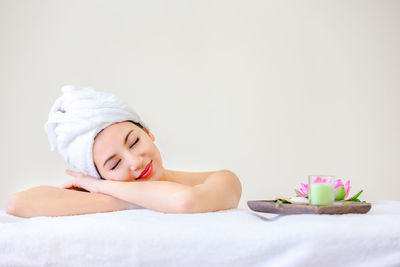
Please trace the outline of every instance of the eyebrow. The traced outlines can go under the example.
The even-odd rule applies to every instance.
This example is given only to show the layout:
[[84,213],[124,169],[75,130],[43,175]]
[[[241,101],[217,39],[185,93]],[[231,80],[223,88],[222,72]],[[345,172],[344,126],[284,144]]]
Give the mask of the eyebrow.
[[[133,131],[134,130],[132,130],[128,132],[125,138],[124,143],[125,144],[126,144],[129,136]],[[108,159],[107,157],[107,160],[104,162],[103,167],[104,167],[108,161],[112,159],[116,154],[111,155]]]

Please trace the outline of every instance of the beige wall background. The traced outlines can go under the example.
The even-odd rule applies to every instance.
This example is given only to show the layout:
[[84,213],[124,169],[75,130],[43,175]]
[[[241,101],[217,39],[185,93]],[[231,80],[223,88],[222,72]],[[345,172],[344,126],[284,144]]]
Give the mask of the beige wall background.
[[0,163],[0,208],[4,209],[7,198],[14,192],[40,185],[58,185],[70,178],[63,172],[67,166],[57,152],[51,152],[44,129],[44,124],[51,106],[65,84],[77,84],[115,93],[133,106],[154,133],[166,168],[191,171],[230,169],[240,177],[243,189],[240,207],[247,208],[247,200],[270,199],[278,195],[294,196],[294,189],[307,180],[308,174],[333,174],[352,182],[352,194],[364,189],[360,199],[370,201],[389,199],[400,200],[400,51],[400,1],[234,1],[230,0],[202,1],[23,1],[0,0]]

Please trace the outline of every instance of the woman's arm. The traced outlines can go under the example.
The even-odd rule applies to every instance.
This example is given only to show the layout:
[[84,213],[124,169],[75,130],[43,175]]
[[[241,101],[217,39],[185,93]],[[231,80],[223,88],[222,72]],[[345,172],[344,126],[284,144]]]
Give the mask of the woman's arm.
[[191,186],[168,181],[123,182],[108,180],[101,180],[81,174],[77,172],[68,172],[76,178],[67,183],[66,186],[75,186],[83,188],[91,192],[96,192],[110,195],[125,201],[139,205],[145,208],[167,213],[191,213],[217,211],[226,209],[237,208],[242,192],[241,184],[237,176],[232,172],[228,170],[220,170],[209,175],[202,184]]
[[156,181],[134,182],[121,182],[108,180],[100,181],[98,188],[99,192],[113,196],[131,203],[134,203],[148,209],[166,213],[185,213],[192,205],[191,200],[192,186],[185,185],[168,181]]
[[118,182],[106,180],[100,183],[99,190],[101,193],[108,194],[153,210],[169,213],[194,213],[209,212],[237,208],[242,194],[242,187],[239,178],[232,172],[228,170],[221,170],[212,173],[205,179],[203,183],[192,186],[185,185],[167,181],[130,182]]
[[90,192],[106,194],[111,196],[140,206],[144,208],[166,213],[185,213],[191,205],[192,186],[169,181],[155,181],[131,182],[108,180],[102,180],[88,176],[84,173],[68,170],[67,173],[75,178],[63,184],[61,187],[66,188],[75,187],[82,188]]
[[63,189],[58,187],[48,186],[38,186],[15,194],[8,200],[7,207],[7,213],[15,216],[27,218],[39,216],[60,216],[84,214],[132,209],[141,209],[142,207],[113,197],[108,195],[97,193],[91,193],[79,191]]

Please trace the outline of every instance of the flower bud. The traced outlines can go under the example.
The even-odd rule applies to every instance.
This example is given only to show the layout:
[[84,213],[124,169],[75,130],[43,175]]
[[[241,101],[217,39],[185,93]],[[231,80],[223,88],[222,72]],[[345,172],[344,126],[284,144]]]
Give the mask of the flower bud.
[[345,198],[346,194],[346,189],[342,186],[337,187],[334,191],[335,201],[343,200]]

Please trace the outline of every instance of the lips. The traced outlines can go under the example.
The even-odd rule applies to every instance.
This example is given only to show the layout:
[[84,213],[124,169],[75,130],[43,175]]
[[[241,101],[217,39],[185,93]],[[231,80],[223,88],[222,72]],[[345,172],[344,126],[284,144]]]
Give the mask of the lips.
[[139,176],[138,179],[140,178],[141,179],[147,178],[151,173],[153,169],[152,162],[152,160],[146,167],[143,171]]

